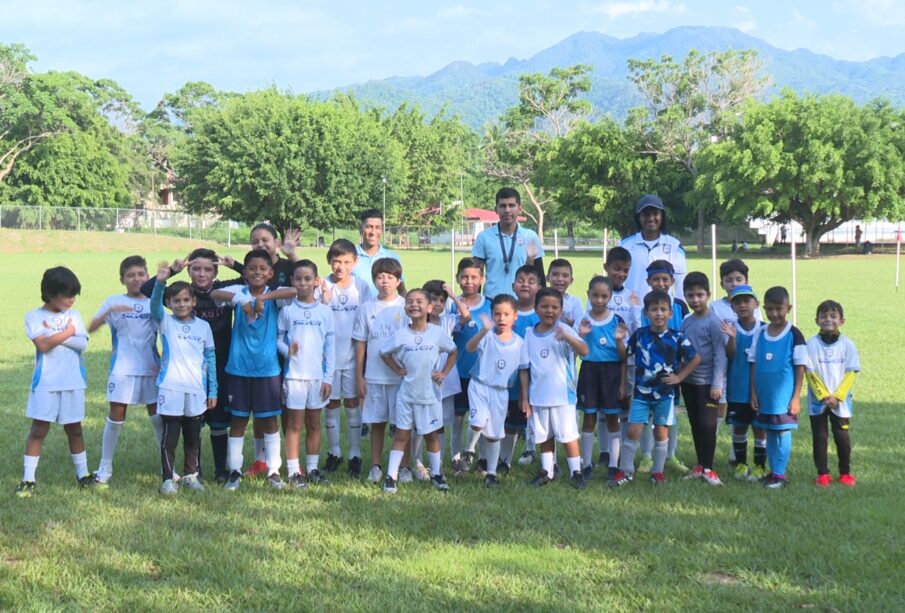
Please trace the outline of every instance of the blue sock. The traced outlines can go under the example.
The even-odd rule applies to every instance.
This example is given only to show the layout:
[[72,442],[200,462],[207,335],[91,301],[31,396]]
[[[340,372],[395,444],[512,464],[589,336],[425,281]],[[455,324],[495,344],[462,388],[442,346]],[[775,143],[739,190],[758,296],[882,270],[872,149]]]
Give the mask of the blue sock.
[[785,476],[791,454],[792,446],[792,438],[791,431],[775,431],[768,434],[768,451],[771,446],[770,443],[772,437],[775,450],[771,462],[771,469],[773,473],[778,476]]
[[778,459],[777,458],[779,446],[778,432],[769,429],[766,433],[766,451],[770,473],[775,473]]

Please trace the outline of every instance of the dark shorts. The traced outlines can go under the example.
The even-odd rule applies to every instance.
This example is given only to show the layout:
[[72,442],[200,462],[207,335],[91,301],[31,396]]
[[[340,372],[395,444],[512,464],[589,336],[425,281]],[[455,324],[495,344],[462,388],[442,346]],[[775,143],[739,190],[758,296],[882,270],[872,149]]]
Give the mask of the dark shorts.
[[528,419],[520,408],[520,400],[509,400],[507,413],[504,424],[505,430],[522,432],[526,431]]
[[753,422],[753,427],[766,430],[778,431],[793,430],[798,430],[798,415],[792,415],[791,413],[771,414],[766,414],[759,412]]
[[758,414],[751,408],[750,404],[744,403],[735,403],[731,402],[727,404],[726,422],[734,426],[743,426],[747,427],[752,425]]
[[620,414],[623,410],[622,403],[619,398],[619,389],[621,384],[622,368],[621,362],[582,362],[578,378],[577,389],[578,400],[577,405],[578,410],[588,413]]
[[454,396],[454,414],[457,416],[464,416],[469,414],[470,410],[468,395],[468,387],[471,379],[461,378],[460,377],[461,391]]
[[281,376],[265,377],[246,377],[231,375],[228,382],[228,396],[227,405],[229,413],[234,417],[246,418],[253,414],[255,418],[267,418],[281,415],[282,393],[282,381]]

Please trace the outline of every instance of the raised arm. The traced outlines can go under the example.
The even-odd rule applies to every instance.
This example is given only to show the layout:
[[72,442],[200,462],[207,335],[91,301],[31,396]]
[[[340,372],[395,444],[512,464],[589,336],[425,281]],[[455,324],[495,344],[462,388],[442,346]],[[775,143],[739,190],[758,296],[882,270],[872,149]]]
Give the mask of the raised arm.
[[460,323],[464,325],[473,319],[469,308],[455,293],[452,287],[448,283],[444,283],[443,287],[454,304],[458,312]]
[[156,279],[157,281],[153,289],[150,306],[152,319],[158,322],[162,321],[164,317],[163,299],[166,286],[166,281],[168,277],[168,267],[165,261],[160,266]]
[[568,344],[575,353],[582,357],[589,355],[589,348],[587,344],[568,327],[560,322],[558,322],[556,326],[555,333],[557,339],[562,340]]
[[476,352],[481,341],[492,329],[493,327],[492,321],[486,315],[482,314],[481,316],[482,328],[477,334],[468,341],[465,348],[467,352],[472,353]]

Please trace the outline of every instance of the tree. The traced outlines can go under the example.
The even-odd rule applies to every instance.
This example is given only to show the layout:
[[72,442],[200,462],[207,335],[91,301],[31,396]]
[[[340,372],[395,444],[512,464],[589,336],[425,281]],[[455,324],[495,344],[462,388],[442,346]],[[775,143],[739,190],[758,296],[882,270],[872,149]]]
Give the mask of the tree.
[[725,140],[708,148],[701,157],[698,183],[710,185],[720,201],[728,210],[761,217],[783,216],[801,224],[806,234],[807,255],[818,254],[820,237],[848,220],[882,216],[900,219],[904,211],[905,167],[900,148],[902,118],[881,103],[859,108],[850,98],[839,96],[799,96],[786,90],[781,96],[767,104],[748,103],[742,121]]
[[538,166],[543,163],[554,142],[568,134],[576,122],[587,117],[591,110],[591,104],[580,95],[590,91],[591,81],[588,75],[592,67],[585,65],[577,65],[566,68],[553,68],[548,75],[538,74],[526,74],[519,77],[519,102],[502,116],[502,126],[492,126],[485,132],[485,173],[489,176],[521,187],[535,212],[525,211],[536,221],[538,234],[543,238],[545,214],[553,203],[550,192],[535,181]]
[[[645,152],[656,156],[658,163],[678,164],[689,174],[693,185],[698,173],[697,158],[711,143],[722,139],[737,121],[737,114],[747,100],[758,95],[768,85],[768,78],[761,76],[762,65],[754,51],[733,50],[704,54],[692,49],[680,65],[666,54],[659,60],[629,60],[630,77],[644,100],[644,106],[630,110],[627,124],[643,144]],[[689,193],[685,201],[697,214],[697,245],[699,253],[704,251],[704,231],[708,214],[714,212],[708,201]]]

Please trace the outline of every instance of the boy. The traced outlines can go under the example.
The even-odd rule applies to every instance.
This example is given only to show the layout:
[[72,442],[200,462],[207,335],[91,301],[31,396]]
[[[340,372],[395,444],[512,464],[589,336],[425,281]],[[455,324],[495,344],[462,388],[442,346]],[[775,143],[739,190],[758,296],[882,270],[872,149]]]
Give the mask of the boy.
[[336,471],[342,463],[342,454],[340,446],[340,420],[339,411],[340,401],[344,405],[347,419],[348,471],[352,477],[359,478],[362,470],[361,447],[362,425],[362,414],[355,376],[355,349],[352,334],[359,307],[372,298],[369,283],[351,273],[358,264],[356,245],[347,239],[338,239],[330,245],[326,257],[332,272],[324,281],[323,302],[333,310],[336,354],[336,366],[331,388],[331,394],[325,415],[325,426],[329,449],[323,472],[330,473]]
[[388,422],[395,423],[397,397],[401,378],[383,362],[379,352],[382,344],[406,324],[405,301],[397,292],[402,278],[402,268],[400,262],[391,258],[380,258],[374,262],[371,270],[373,281],[377,289],[377,296],[361,305],[358,310],[351,338],[356,342],[356,377],[359,397],[363,399],[363,422],[370,425],[371,457],[372,466],[366,479],[372,483],[380,483],[383,477],[381,465],[386,427]]
[[750,285],[741,284],[733,287],[730,293],[730,299],[737,321],[733,323],[723,320],[721,328],[728,339],[726,349],[728,359],[726,397],[728,403],[727,414],[727,421],[733,428],[733,440],[734,456],[736,461],[735,478],[741,480],[758,481],[766,476],[766,433],[760,429],[754,429],[754,467],[750,469],[747,464],[747,430],[751,428],[756,415],[750,405],[750,367],[748,361],[748,355],[755,336],[763,325],[756,315],[760,308],[757,297]]
[[[213,336],[209,324],[193,315],[196,302],[190,284],[178,281],[168,288],[169,266],[164,261],[159,269],[150,304],[151,317],[158,328],[164,349],[164,358],[157,381],[158,393],[158,412],[163,423],[163,434],[160,448],[162,468],[161,495],[174,495],[178,491],[174,476],[175,453],[181,432],[183,436],[184,459],[182,486],[195,491],[202,491],[200,451],[200,435],[205,411],[216,406],[218,389]],[[169,317],[165,317],[164,300],[173,314]]]
[[212,299],[233,304],[235,308],[229,356],[225,371],[229,376],[228,404],[231,420],[227,454],[229,477],[224,487],[231,492],[239,489],[242,477],[244,434],[250,416],[254,414],[256,423],[260,422],[262,432],[268,482],[275,490],[286,487],[278,472],[281,465],[280,436],[276,419],[282,413],[280,368],[276,343],[278,312],[280,307],[289,304],[296,294],[296,290],[292,288],[271,289],[268,285],[273,275],[273,263],[269,252],[261,250],[252,250],[245,255],[243,271],[247,286],[234,285],[211,292]]
[[839,331],[845,322],[842,304],[832,300],[826,300],[817,307],[816,323],[819,327],[819,333],[807,341],[807,352],[808,405],[813,437],[813,455],[818,474],[816,485],[827,488],[833,481],[828,468],[827,452],[828,436],[827,420],[829,420],[837,450],[839,466],[839,483],[851,487],[857,484],[850,467],[851,445],[849,433],[850,420],[852,415],[852,398],[851,389],[860,367],[858,352],[853,342]]
[[[446,491],[450,488],[442,472],[442,441],[438,433],[443,427],[443,416],[437,388],[448,376],[456,362],[456,345],[444,330],[427,322],[432,306],[429,294],[423,289],[410,290],[405,299],[405,312],[411,322],[385,340],[379,353],[388,368],[403,380],[398,390],[395,419],[396,429],[383,488],[384,492],[395,493],[398,476],[405,449],[409,446],[412,428],[425,438],[431,473],[431,484],[440,491]],[[447,354],[443,370],[434,370],[441,352]]]
[[87,386],[82,352],[87,348],[88,336],[79,312],[72,308],[81,288],[79,280],[72,271],[64,267],[56,267],[45,270],[41,283],[42,306],[27,313],[25,319],[26,334],[36,347],[35,367],[25,415],[33,421],[25,447],[23,479],[14,491],[18,497],[31,497],[35,488],[35,475],[43,442],[52,423],[62,424],[68,439],[70,453],[79,487],[84,488],[92,487],[97,483],[94,475],[89,472],[81,424],[84,417],[84,394]]
[[[487,462],[486,487],[493,488],[498,486],[497,472],[500,454],[500,442],[505,434],[505,422],[508,410],[510,389],[516,376],[527,381],[529,364],[526,347],[521,337],[513,332],[512,326],[518,318],[516,301],[509,294],[499,294],[492,301],[492,321],[486,318],[480,332],[468,342],[467,349],[478,355],[469,389],[470,423],[473,433],[486,439],[485,449]],[[493,335],[487,335],[492,329]]]
[[547,275],[547,285],[559,291],[563,297],[563,322],[570,326],[581,320],[585,313],[581,299],[576,296],[570,295],[566,292],[574,281],[571,263],[566,259],[554,259],[550,264]]
[[572,485],[580,490],[588,486],[581,471],[575,405],[577,399],[575,387],[575,353],[583,357],[588,355],[588,346],[573,329],[560,322],[563,302],[561,294],[554,288],[543,288],[536,294],[535,309],[540,320],[534,327],[527,330],[525,340],[530,363],[530,384],[526,377],[521,377],[521,409],[530,418],[536,441],[540,441],[541,455],[541,469],[531,484],[536,487],[546,485],[554,477],[554,438],[564,446]]
[[135,255],[125,258],[120,265],[120,281],[126,288],[126,295],[119,294],[107,298],[89,324],[88,333],[92,334],[104,324],[109,324],[111,330],[112,348],[107,391],[107,400],[110,406],[103,433],[101,460],[96,474],[99,484],[107,484],[112,475],[114,453],[129,404],[145,404],[157,439],[157,447],[161,447],[163,430],[161,417],[156,414],[157,392],[155,381],[159,368],[159,358],[157,350],[157,326],[151,319],[150,300],[141,293],[141,288],[148,278],[147,265],[143,257]]
[[788,291],[780,285],[767,290],[764,296],[764,305],[769,325],[763,326],[755,337],[749,354],[751,386],[751,407],[757,414],[753,425],[767,431],[767,454],[771,472],[763,483],[767,488],[776,489],[786,486],[786,471],[792,450],[792,432],[798,428],[798,415],[800,411],[800,393],[807,361],[806,341],[800,331],[785,319],[790,309]]
[[[304,258],[293,265],[292,284],[297,293],[296,299],[279,311],[277,346],[285,361],[283,377],[283,399],[285,407],[284,429],[288,479],[291,486],[304,489],[309,483],[325,485],[329,483],[318,471],[320,448],[320,413],[330,397],[335,367],[334,315],[331,308],[319,302],[314,294],[320,284],[316,264]],[[300,436],[303,421],[306,429],[306,471],[301,473],[299,458]]]
[[710,297],[709,281],[706,275],[700,272],[691,272],[686,275],[683,284],[685,299],[693,313],[682,321],[682,331],[691,343],[700,358],[700,362],[683,383],[681,387],[692,432],[697,460],[694,468],[684,479],[701,479],[713,486],[723,485],[713,468],[716,443],[718,412],[718,401],[723,397],[727,363],[726,344],[721,328],[722,321],[707,307]]
[[[526,414],[522,412],[520,400],[521,384],[509,387],[509,399],[505,427],[506,437],[502,445],[500,460],[499,473],[508,473],[519,434],[525,438],[526,448],[518,460],[519,464],[524,466],[532,463],[536,456],[534,439]],[[534,307],[537,293],[541,287],[540,274],[533,265],[524,265],[517,270],[513,287],[517,300],[517,316],[512,327],[515,334],[524,339],[527,330],[537,324],[540,319]]]
[[643,425],[653,419],[655,441],[651,479],[654,485],[665,484],[664,468],[668,444],[667,424],[674,418],[674,396],[676,387],[689,376],[701,360],[688,338],[680,331],[672,330],[667,326],[672,313],[672,300],[669,294],[659,290],[653,290],[644,297],[644,311],[651,324],[640,328],[631,335],[627,347],[627,354],[635,359],[635,379],[627,435],[622,445],[619,470],[611,476],[609,483],[611,487],[623,486],[633,481],[634,459]]

